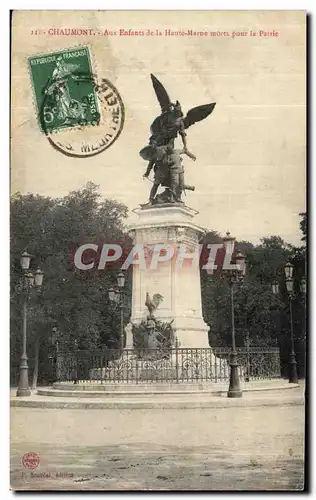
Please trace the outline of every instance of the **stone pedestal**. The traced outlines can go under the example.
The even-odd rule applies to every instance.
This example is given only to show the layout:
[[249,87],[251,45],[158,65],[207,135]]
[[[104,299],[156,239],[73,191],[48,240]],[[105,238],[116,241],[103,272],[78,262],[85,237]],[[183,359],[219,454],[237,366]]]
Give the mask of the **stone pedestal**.
[[[152,298],[155,293],[163,296],[163,300],[154,313],[156,319],[162,321],[169,321],[174,320],[173,325],[180,348],[208,348],[208,325],[203,321],[202,311],[199,260],[199,239],[206,231],[194,222],[196,211],[184,205],[172,204],[163,205],[137,209],[133,211],[138,215],[138,220],[129,229],[135,245],[143,245],[146,256],[146,269],[138,265],[133,265],[133,281],[131,322],[138,324],[147,317],[148,311],[145,305],[146,293]],[[158,263],[155,269],[151,268],[151,260],[157,244],[168,244],[174,248],[174,255],[172,259]],[[181,263],[181,256],[184,252],[194,258],[187,258]]]

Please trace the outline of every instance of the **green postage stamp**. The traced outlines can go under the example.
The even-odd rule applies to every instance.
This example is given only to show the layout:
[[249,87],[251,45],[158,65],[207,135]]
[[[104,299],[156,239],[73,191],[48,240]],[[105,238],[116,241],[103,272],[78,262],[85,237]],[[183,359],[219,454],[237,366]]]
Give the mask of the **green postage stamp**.
[[93,75],[89,49],[85,46],[28,58],[38,114],[40,127],[43,132],[50,133],[67,128],[77,126],[98,124],[100,117],[100,112]]

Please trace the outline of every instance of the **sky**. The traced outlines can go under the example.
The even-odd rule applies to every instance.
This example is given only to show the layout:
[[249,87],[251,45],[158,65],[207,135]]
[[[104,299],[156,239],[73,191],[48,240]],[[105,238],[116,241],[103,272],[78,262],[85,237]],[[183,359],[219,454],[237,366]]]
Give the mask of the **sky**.
[[[138,151],[148,143],[150,125],[160,110],[150,79],[150,72],[162,81],[173,101],[179,99],[185,112],[196,105],[217,102],[212,116],[188,129],[188,147],[197,157],[196,163],[185,157],[184,162],[186,183],[195,185],[195,191],[186,193],[185,203],[197,211],[196,224],[223,234],[227,231],[239,239],[257,242],[263,236],[278,235],[293,244],[300,244],[299,212],[305,211],[306,114],[305,93],[305,14],[301,11],[238,11],[188,12],[40,11],[15,12],[13,16],[12,63],[11,192],[34,193],[54,197],[66,195],[69,191],[82,188],[89,180],[99,185],[102,196],[116,199],[126,204],[130,211],[147,201],[151,183],[141,178],[147,166]],[[81,45],[90,47],[93,69],[99,78],[106,77],[116,86],[124,103],[126,118],[121,135],[107,150],[91,158],[70,158],[53,149],[39,128],[27,58]],[[84,36],[32,35],[35,29],[47,32],[51,28],[91,28],[97,33],[107,30],[188,30],[229,32],[230,36],[189,37],[185,36]],[[260,36],[260,30],[268,33],[277,32],[279,36]],[[231,36],[233,32],[248,32],[245,36]],[[130,222],[136,217],[131,211]],[[250,31],[256,32],[257,36],[250,36]]]

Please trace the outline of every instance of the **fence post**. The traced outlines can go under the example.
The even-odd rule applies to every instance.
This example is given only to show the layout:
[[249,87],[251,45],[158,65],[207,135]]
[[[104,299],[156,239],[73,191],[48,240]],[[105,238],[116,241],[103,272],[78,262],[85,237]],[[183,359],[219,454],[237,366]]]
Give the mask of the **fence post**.
[[216,383],[217,381],[217,357],[214,351],[212,349],[211,352],[211,360],[213,355],[214,355],[214,370],[212,367],[211,374],[211,381]]
[[178,340],[176,336],[175,344],[176,354],[175,352],[176,356],[176,383],[179,383],[179,378],[178,369],[179,365],[178,356],[179,355],[178,348]]
[[137,352],[136,358],[135,356],[135,361],[136,365],[135,368],[136,384],[138,384],[138,376],[139,378],[138,367],[139,353],[139,349]]

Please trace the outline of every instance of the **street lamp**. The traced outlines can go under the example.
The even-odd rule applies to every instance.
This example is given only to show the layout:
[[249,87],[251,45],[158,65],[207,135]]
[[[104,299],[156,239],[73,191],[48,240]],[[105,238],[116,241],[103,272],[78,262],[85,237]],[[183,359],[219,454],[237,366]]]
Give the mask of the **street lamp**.
[[291,279],[293,278],[293,274],[294,266],[292,264],[288,262],[285,266],[285,275],[286,279]]
[[117,282],[119,289],[124,288],[125,282],[125,276],[121,271],[117,276]]
[[297,365],[295,357],[294,337],[293,318],[293,312],[292,303],[294,298],[294,294],[293,287],[294,286],[293,273],[294,266],[290,263],[287,263],[285,266],[286,288],[288,293],[289,299],[290,318],[291,348],[289,359],[289,383],[298,383],[297,369]]
[[21,290],[23,297],[22,318],[23,316],[22,325],[22,351],[20,363],[19,386],[16,395],[20,397],[30,396],[31,392],[29,388],[28,373],[27,342],[27,303],[32,289],[40,290],[42,285],[44,273],[39,268],[34,274],[27,270],[29,270],[30,263],[32,256],[26,252],[24,252],[21,257],[20,262],[23,274],[21,285]]
[[239,250],[235,258],[235,261],[238,267],[237,271],[239,280],[241,281],[244,279],[246,272],[246,260],[244,254],[240,251]]
[[300,291],[302,295],[303,297],[304,295],[303,305],[304,303],[304,313],[305,311],[304,320],[304,327],[305,337],[306,335],[306,280],[304,276],[302,277],[300,284]]
[[122,351],[124,348],[124,295],[125,277],[124,273],[120,272],[117,276],[117,283],[118,289],[111,287],[108,292],[109,296],[109,300],[116,303],[119,302],[120,312],[120,346]]
[[42,285],[44,273],[38,268],[34,274],[34,286],[38,289],[40,289]]
[[279,293],[279,285],[277,280],[274,280],[272,283],[272,292],[274,295],[278,295]]
[[303,295],[307,294],[306,293],[306,280],[304,276],[301,280],[300,285],[300,290]]
[[233,254],[235,243],[235,237],[231,236],[230,232],[226,232],[226,236],[223,239],[223,244],[225,251],[226,254],[230,256],[234,255]]
[[[295,297],[294,288],[294,283],[293,276],[294,266],[288,262],[285,266],[284,270],[285,274],[285,281],[286,287],[288,294],[289,299],[290,321],[290,338],[291,346],[289,358],[289,383],[298,383],[297,367],[297,363],[295,357],[294,335],[293,318],[293,308],[292,304]],[[278,295],[279,291],[279,285],[275,280],[272,284],[272,291],[274,295]],[[306,294],[306,281],[303,277],[300,283],[300,289],[301,293]]]
[[25,252],[21,255],[20,262],[22,270],[27,270],[29,269],[30,261],[32,257],[32,255],[27,253],[28,252]]
[[[240,383],[238,369],[235,335],[234,299],[234,285],[238,282],[242,282],[246,273],[246,264],[245,257],[242,252],[239,251],[235,257],[236,269],[222,270],[228,276],[229,280],[231,303],[231,336],[232,346],[230,360],[230,379],[229,388],[226,396],[230,398],[242,397],[242,392],[240,388]],[[233,252],[235,238],[230,236],[229,232],[224,239],[224,246],[226,251],[231,255]]]

